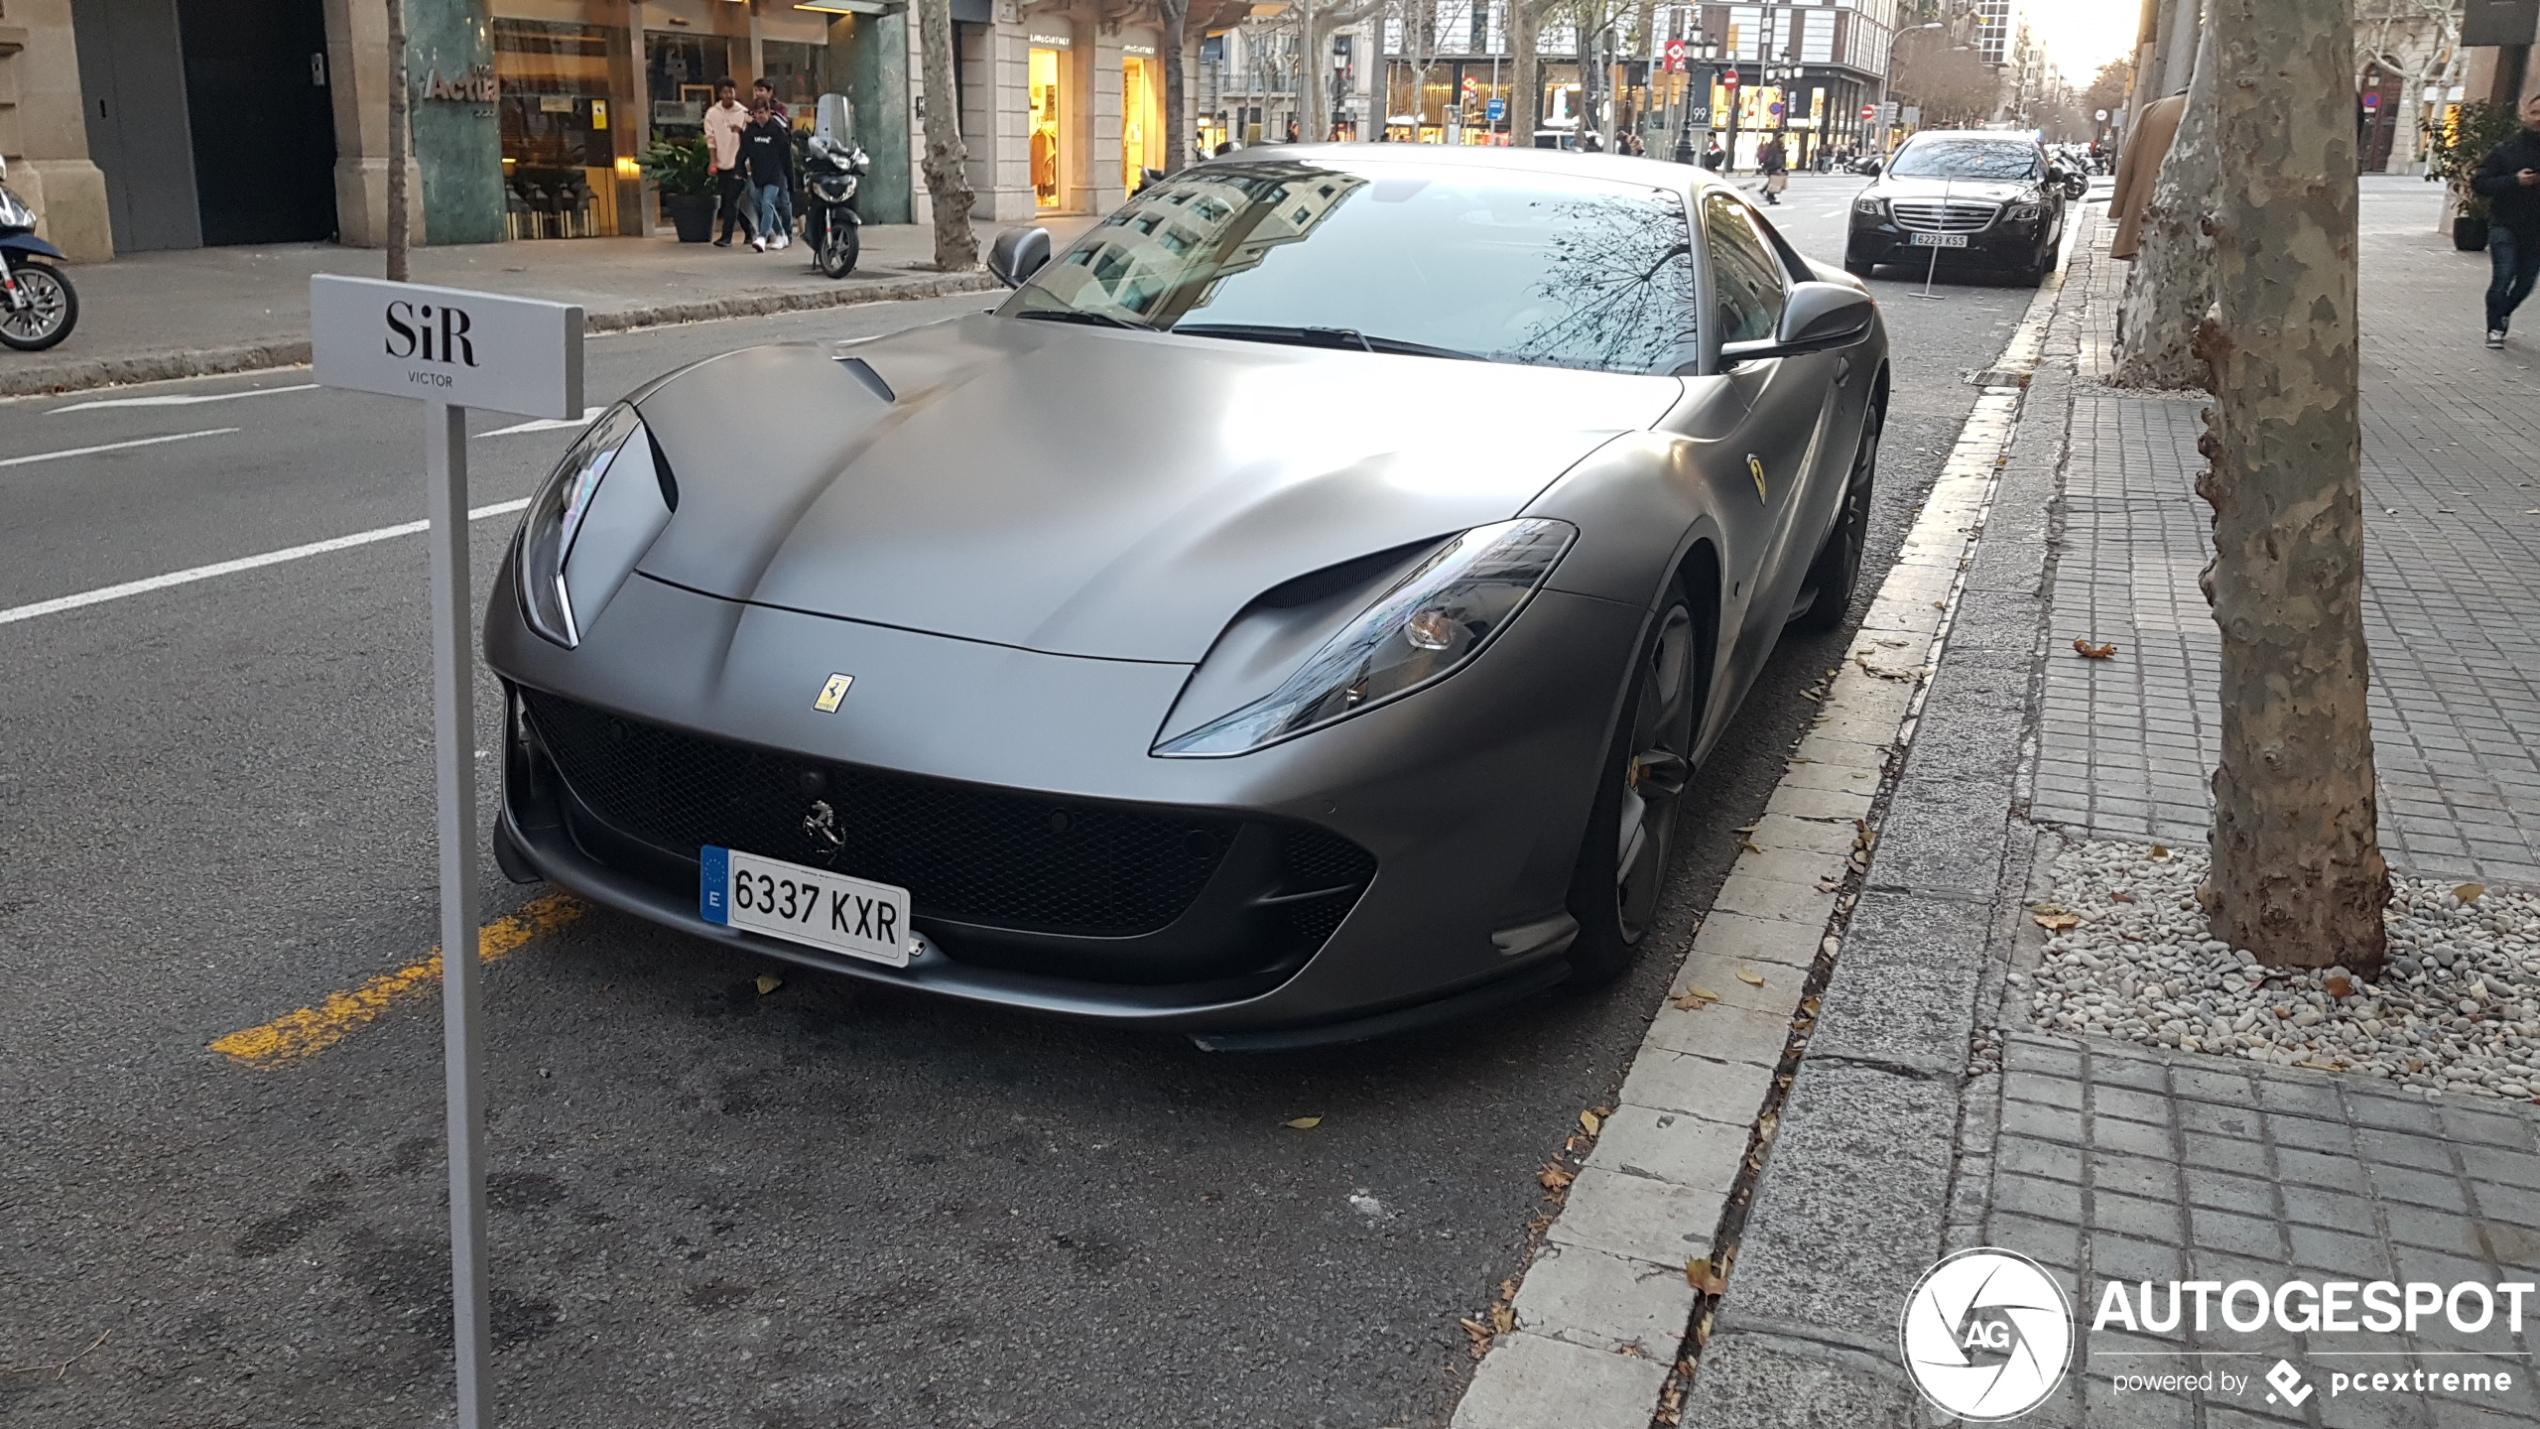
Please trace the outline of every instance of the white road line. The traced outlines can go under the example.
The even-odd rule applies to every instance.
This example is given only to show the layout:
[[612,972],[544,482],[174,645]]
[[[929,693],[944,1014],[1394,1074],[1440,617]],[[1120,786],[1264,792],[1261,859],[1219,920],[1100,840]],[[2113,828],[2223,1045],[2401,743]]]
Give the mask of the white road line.
[[[414,521],[138,580],[45,601],[0,610],[0,626],[191,583],[421,533],[428,529],[425,521]],[[478,520],[519,511],[527,505],[526,497],[471,509],[469,519]]]
[[524,422],[515,425],[474,434],[480,438],[586,426],[606,409],[599,407],[586,407],[579,419],[541,419]]
[[0,468],[16,466],[227,434],[234,434],[242,429],[232,427],[167,435],[10,458],[0,459]]
[[189,395],[177,394],[87,401],[50,409],[49,416],[90,410],[192,405],[266,395],[313,390],[320,384],[311,383],[204,395]]

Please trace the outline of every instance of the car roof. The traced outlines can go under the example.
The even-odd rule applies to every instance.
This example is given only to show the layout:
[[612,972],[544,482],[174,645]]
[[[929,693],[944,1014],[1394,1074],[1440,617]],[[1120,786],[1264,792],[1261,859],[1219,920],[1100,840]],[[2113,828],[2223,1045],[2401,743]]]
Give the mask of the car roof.
[[1200,160],[1193,168],[1250,162],[1311,162],[1326,160],[1447,168],[1496,170],[1512,174],[1547,173],[1591,176],[1621,182],[1676,188],[1735,188],[1709,170],[1664,159],[1515,146],[1334,143],[1326,144],[1263,144]]

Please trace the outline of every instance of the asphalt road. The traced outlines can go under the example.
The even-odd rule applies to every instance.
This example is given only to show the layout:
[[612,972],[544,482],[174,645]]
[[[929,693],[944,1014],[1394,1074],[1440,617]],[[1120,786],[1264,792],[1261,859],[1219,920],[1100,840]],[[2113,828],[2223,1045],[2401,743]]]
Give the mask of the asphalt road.
[[[1843,650],[1829,637],[1786,647],[1692,795],[1665,929],[1628,981],[1380,1044],[1283,1057],[1211,1057],[1181,1043],[910,999],[732,955],[597,909],[531,939],[488,973],[497,1368],[504,1423],[547,1425],[1441,1425],[1471,1368],[1458,1317],[1478,1312],[1519,1264],[1543,1194],[1533,1175],[1586,1109],[1610,1098],[1685,939],[1813,707],[1797,697]],[[416,963],[435,941],[423,543],[403,536],[30,618],[9,617],[31,603],[414,520],[419,413],[407,403],[297,388],[302,371],[0,403],[0,1099],[1,1418],[23,1425],[411,1425],[449,1414],[439,1020],[429,988],[344,1016],[350,1034],[320,1053],[266,1069],[240,1066],[207,1044]],[[1898,357],[1872,561],[1880,569],[2030,293],[1944,279],[1937,303],[1879,281]],[[595,402],[674,364],[759,340],[872,333],[980,306],[975,297],[609,336],[589,347]],[[477,505],[522,498],[571,436],[482,417],[471,445]],[[1802,178],[1775,216],[1805,252],[1836,258],[1852,180]],[[508,515],[476,523],[480,590],[511,531]],[[536,898],[489,876],[493,915]]]

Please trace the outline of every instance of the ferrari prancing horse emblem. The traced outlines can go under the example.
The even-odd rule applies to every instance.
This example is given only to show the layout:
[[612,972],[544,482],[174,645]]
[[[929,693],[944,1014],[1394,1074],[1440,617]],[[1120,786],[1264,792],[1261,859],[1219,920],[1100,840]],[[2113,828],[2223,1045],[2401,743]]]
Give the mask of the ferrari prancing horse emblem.
[[842,673],[833,673],[828,678],[815,702],[814,709],[821,713],[835,713],[852,685],[853,677]]
[[1763,465],[1757,456],[1750,453],[1746,459],[1760,500],[1769,501],[1766,475]]

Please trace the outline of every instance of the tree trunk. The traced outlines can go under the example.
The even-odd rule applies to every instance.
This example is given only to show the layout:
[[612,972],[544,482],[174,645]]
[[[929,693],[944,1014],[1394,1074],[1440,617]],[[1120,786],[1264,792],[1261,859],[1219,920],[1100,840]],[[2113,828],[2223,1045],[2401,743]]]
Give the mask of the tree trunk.
[[1156,7],[1163,31],[1159,57],[1164,71],[1165,109],[1168,116],[1164,164],[1166,173],[1176,173],[1190,162],[1192,157],[1185,148],[1193,140],[1191,118],[1187,108],[1186,25],[1190,0],[1157,0]]
[[926,104],[922,123],[925,141],[924,175],[932,203],[935,263],[941,272],[967,271],[978,262],[978,246],[971,219],[975,196],[966,174],[966,146],[961,136],[957,75],[958,57],[949,0],[918,0]]
[[2199,46],[2185,110],[2144,212],[2138,254],[2128,274],[2118,317],[2119,360],[2109,380],[2116,386],[2173,390],[2196,389],[2207,384],[2206,365],[2193,349],[2194,338],[2213,301],[2213,241],[2205,225],[2220,182],[2216,123],[2218,82],[2211,26]]
[[2216,0],[2214,59],[2236,82],[2216,88],[2220,184],[2213,203],[2215,315],[2197,336],[2215,396],[2201,448],[2212,463],[2197,485],[2214,509],[2215,556],[2202,577],[2221,635],[2221,761],[2213,779],[2216,806],[2206,903],[2212,935],[2272,966],[2338,966],[2370,976],[2383,964],[2389,876],[2377,843],[2376,784],[2367,704],[2368,658],[2361,624],[2362,542],[2357,337],[2357,177],[2348,0]]
[[403,0],[387,0],[388,108],[385,279],[400,282],[409,281],[408,117],[410,98],[406,32]]
[[1540,83],[1537,44],[1539,18],[1535,0],[1508,0],[1506,24],[1512,51],[1510,121],[1512,147],[1530,147],[1539,124]]

